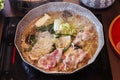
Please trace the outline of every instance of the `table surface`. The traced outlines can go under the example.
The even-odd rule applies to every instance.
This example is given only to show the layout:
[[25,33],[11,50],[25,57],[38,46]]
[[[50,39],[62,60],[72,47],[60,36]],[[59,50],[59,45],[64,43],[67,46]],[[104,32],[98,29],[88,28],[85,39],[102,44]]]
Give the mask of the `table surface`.
[[[98,14],[102,15],[103,25],[105,34],[105,38],[107,46],[108,53],[110,62],[111,69],[113,78],[113,80],[120,80],[120,56],[119,58],[116,54],[115,56],[115,53],[112,47],[111,46],[110,42],[109,41],[108,34],[109,26],[112,21],[116,16],[120,14],[120,0],[115,0],[115,3],[110,7],[106,9],[98,10],[89,9],[95,14]],[[14,11],[11,7],[8,0],[5,0],[5,8],[3,12],[3,14],[4,15],[0,16],[0,40],[1,42],[2,28],[3,28],[2,25],[3,21],[2,17],[4,16],[6,17],[10,17],[19,15],[23,15],[22,13]],[[83,6],[79,1],[80,0],[62,0],[65,2],[70,2],[82,5]]]

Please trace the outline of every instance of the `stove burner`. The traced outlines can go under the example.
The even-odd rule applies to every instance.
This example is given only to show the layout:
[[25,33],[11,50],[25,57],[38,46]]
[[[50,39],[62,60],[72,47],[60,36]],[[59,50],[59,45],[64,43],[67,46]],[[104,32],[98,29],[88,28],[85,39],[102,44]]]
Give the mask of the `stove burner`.
[[36,70],[32,67],[26,63],[24,62],[22,62],[22,66],[25,72],[29,77],[30,78],[36,78]]
[[[22,66],[24,70],[27,75],[28,77],[29,75],[29,79],[37,80],[41,80],[39,79],[44,80],[54,80],[52,79],[58,80],[64,80],[66,79],[61,79],[62,77],[62,76],[55,75],[45,74],[37,70],[26,63],[24,62],[22,62]],[[59,79],[58,78],[59,76]],[[61,77],[61,78],[60,78],[60,77]]]

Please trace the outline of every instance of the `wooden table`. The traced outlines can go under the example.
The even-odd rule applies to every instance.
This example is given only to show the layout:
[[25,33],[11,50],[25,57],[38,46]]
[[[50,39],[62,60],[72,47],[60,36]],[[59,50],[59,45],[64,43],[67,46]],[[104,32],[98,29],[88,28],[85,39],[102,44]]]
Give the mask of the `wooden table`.
[[[120,80],[120,59],[119,57],[115,55],[115,53],[112,48],[108,38],[108,32],[109,26],[111,22],[116,16],[120,14],[120,0],[116,0],[114,4],[110,7],[106,9],[102,10],[94,10],[90,9],[93,13],[97,14],[101,14],[102,16],[103,23],[105,34],[105,38],[107,46],[108,53],[110,62],[111,70],[112,70],[113,80]],[[3,14],[5,17],[9,17],[18,15],[22,15],[24,14],[16,12],[13,10],[12,9],[10,5],[8,0],[6,0],[5,3],[5,8],[3,12]],[[79,1],[80,0],[62,0],[65,2],[70,2],[82,5]],[[2,22],[3,24],[2,16],[0,16],[0,39],[1,41],[2,28],[2,24],[3,26]]]

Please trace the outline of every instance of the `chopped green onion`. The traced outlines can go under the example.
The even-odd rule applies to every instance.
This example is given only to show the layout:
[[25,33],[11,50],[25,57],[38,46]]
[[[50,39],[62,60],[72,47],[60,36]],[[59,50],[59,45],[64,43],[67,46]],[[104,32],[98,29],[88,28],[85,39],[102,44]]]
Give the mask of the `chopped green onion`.
[[43,31],[48,31],[52,34],[54,34],[53,25],[53,24],[53,23],[46,26],[36,27],[36,30],[38,31],[45,32]]

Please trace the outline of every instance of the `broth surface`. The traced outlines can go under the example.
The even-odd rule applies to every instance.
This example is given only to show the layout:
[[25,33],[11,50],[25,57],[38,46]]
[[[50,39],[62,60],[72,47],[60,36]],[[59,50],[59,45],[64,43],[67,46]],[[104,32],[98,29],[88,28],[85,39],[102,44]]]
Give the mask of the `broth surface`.
[[71,72],[83,66],[88,63],[89,59],[91,59],[95,52],[98,46],[98,35],[95,26],[87,17],[80,15],[71,13],[68,11],[60,11],[58,12],[52,12],[46,13],[42,15],[34,20],[32,20],[30,24],[27,26],[22,35],[21,44],[22,54],[26,61],[42,70],[50,72],[56,71],[57,72]]

